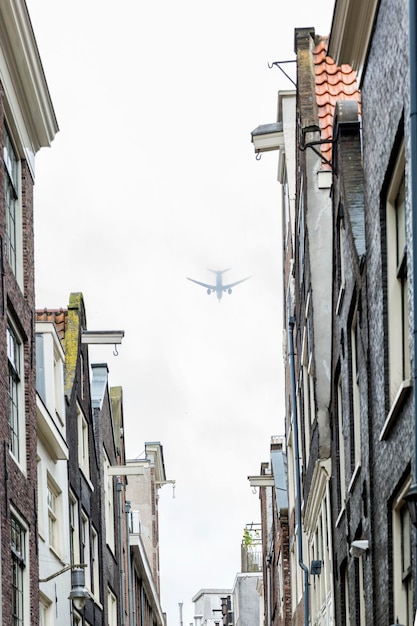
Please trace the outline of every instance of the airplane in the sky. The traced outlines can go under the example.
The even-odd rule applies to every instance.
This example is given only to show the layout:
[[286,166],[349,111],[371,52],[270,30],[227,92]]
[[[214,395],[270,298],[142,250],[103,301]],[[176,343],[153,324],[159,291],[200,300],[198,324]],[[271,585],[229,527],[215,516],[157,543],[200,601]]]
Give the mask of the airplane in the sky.
[[224,273],[230,270],[230,268],[222,270],[214,270],[210,269],[208,270],[216,274],[216,284],[214,285],[201,282],[191,278],[187,277],[187,279],[193,282],[206,288],[207,289],[207,293],[209,296],[212,292],[216,292],[217,297],[220,302],[223,292],[232,293],[232,288],[237,285],[251,278],[251,275],[245,278],[235,282],[227,284],[223,284],[223,273]]

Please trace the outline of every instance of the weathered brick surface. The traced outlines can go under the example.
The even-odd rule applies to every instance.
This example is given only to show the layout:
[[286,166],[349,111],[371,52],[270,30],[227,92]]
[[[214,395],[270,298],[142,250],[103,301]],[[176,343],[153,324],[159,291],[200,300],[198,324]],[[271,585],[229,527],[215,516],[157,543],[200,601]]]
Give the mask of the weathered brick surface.
[[[345,135],[337,145],[340,168],[334,182],[334,205],[335,219],[342,206],[346,236],[345,263],[346,289],[340,313],[334,318],[333,377],[340,368],[346,397],[352,394],[346,383],[350,378],[348,359],[349,349],[349,317],[356,302],[360,305],[360,346],[359,357],[361,421],[361,468],[356,482],[347,496],[346,510],[334,531],[335,587],[335,605],[336,623],[342,623],[343,593],[340,583],[342,570],[347,566],[350,582],[349,593],[351,621],[358,615],[358,560],[348,556],[351,540],[364,536],[370,540],[370,552],[364,560],[365,611],[367,624],[390,624],[395,622],[392,607],[392,546],[390,534],[391,504],[394,496],[413,462],[413,427],[411,393],[404,404],[387,439],[380,442],[380,435],[389,410],[388,387],[387,296],[386,280],[385,194],[402,136],[408,137],[408,31],[406,3],[399,3],[394,0],[381,0],[362,85],[362,157]],[[358,239],[353,236],[358,224],[351,219],[352,201],[346,207],[351,187],[359,178],[353,166],[362,160],[364,169],[363,202],[365,221],[365,237],[363,262],[358,264]],[[408,217],[408,277],[412,276],[412,249],[409,192],[406,202]],[[332,405],[333,451],[337,440],[337,421],[334,392]],[[333,500],[332,507],[334,522],[340,508],[337,504],[337,474],[333,480]],[[351,406],[344,397],[344,415],[351,415]],[[351,447],[348,433],[346,444],[347,466]],[[337,295],[333,293],[333,306],[335,311]]]
[[[388,362],[386,317],[387,307],[387,297],[384,271],[386,260],[385,231],[385,185],[390,176],[392,164],[398,153],[398,144],[403,131],[408,138],[409,99],[408,76],[408,27],[407,4],[393,0],[383,0],[380,6],[362,89],[366,220],[368,249],[367,264],[369,338],[369,404],[370,440],[369,461],[372,483],[371,534],[373,559],[373,570],[367,573],[367,583],[374,588],[374,605],[366,607],[369,623],[394,623],[395,617],[392,613],[392,570],[389,546],[390,501],[413,460],[413,428],[411,395],[402,410],[388,439],[380,443],[379,437],[389,409],[388,396]],[[412,257],[411,220],[408,219],[408,277],[412,277]],[[410,214],[409,186],[406,181],[407,192],[406,203],[408,218]]]
[[[31,624],[37,626],[39,621],[38,608],[38,565],[36,515],[37,507],[36,420],[35,361],[33,334],[34,296],[34,250],[33,227],[33,181],[27,163],[23,160],[21,165],[23,279],[23,286],[21,290],[8,263],[5,252],[5,230],[6,218],[4,198],[4,171],[3,160],[0,169],[0,251],[3,261],[4,274],[1,278],[0,291],[0,428],[1,452],[0,475],[2,586],[2,607],[4,624],[10,621],[12,597],[11,592],[11,579],[10,522],[12,509],[22,517],[28,529],[28,545],[27,564],[30,575],[29,586],[29,598],[24,598],[31,608]],[[24,473],[9,453],[8,396],[8,365],[6,340],[7,312],[12,315],[23,340],[25,404],[24,411],[26,423],[26,468]],[[4,93],[0,84],[0,127],[4,126]],[[3,155],[3,132],[0,132],[0,151]]]

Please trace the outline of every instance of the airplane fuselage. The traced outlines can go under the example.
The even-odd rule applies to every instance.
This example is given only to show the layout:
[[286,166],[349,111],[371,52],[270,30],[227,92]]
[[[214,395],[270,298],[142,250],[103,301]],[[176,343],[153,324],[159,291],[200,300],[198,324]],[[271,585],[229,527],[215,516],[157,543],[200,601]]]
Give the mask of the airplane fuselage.
[[197,284],[206,288],[208,296],[215,291],[218,299],[220,301],[225,291],[230,295],[232,292],[232,287],[241,283],[249,279],[250,276],[235,282],[228,284],[224,285],[222,276],[227,270],[228,272],[230,268],[223,270],[208,270],[216,274],[216,284],[214,285],[209,284],[187,277],[187,279]]

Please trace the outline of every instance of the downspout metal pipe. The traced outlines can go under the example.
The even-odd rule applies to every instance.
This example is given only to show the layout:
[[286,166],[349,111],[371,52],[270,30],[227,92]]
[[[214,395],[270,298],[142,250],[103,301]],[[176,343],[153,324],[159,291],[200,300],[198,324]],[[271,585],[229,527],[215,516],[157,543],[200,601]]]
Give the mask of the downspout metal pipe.
[[304,625],[309,626],[309,572],[308,567],[304,564],[303,559],[302,532],[301,503],[300,460],[299,454],[298,431],[298,419],[296,399],[295,367],[294,358],[294,333],[295,317],[291,315],[290,311],[291,303],[291,298],[289,301],[289,317],[288,321],[289,333],[289,360],[291,380],[291,397],[293,420],[293,428],[295,467],[296,506],[298,533],[298,563],[304,574]]
[[272,626],[272,614],[271,616],[272,608],[272,601],[271,594],[272,596],[271,587],[271,566],[272,558],[270,554],[266,558],[267,580],[267,613],[268,617],[267,622],[267,626]]
[[[410,167],[411,207],[412,212],[413,260],[413,328],[414,350],[413,384],[414,396],[414,428],[415,432],[414,453],[415,457],[414,478],[414,484],[409,488],[417,490],[417,40],[417,0],[409,0],[409,41],[410,105],[410,138],[411,144]],[[415,604],[417,601],[417,571],[414,572]]]
[[133,626],[133,597],[132,595],[133,589],[132,570],[131,565],[130,542],[130,521],[131,503],[128,499],[125,502],[126,528],[127,558],[127,570],[128,568],[127,577],[128,603],[129,617],[129,625]]
[[121,621],[121,625],[125,626],[126,621],[125,608],[125,575],[123,553],[123,529],[122,522],[123,524],[122,501],[122,496],[123,484],[118,477],[117,483],[118,501],[119,534],[120,556],[120,577],[121,597],[120,601]]

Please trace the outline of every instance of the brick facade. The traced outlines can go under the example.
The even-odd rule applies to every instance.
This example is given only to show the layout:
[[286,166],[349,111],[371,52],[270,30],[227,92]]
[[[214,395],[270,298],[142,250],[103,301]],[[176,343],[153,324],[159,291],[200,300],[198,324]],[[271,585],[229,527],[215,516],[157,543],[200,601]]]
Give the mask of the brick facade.
[[[37,577],[38,567],[36,518],[37,498],[36,433],[35,353],[33,320],[34,312],[34,249],[33,226],[33,180],[27,164],[23,159],[20,163],[20,183],[22,222],[22,242],[23,284],[21,289],[7,260],[5,252],[6,229],[5,186],[5,168],[2,161],[0,172],[0,251],[2,260],[0,335],[0,395],[1,416],[0,424],[2,461],[0,467],[1,535],[2,587],[2,605],[5,618],[11,614],[12,591],[11,582],[12,563],[10,546],[11,540],[11,513],[16,514],[26,528],[27,544],[26,564],[29,572],[34,573],[27,582],[27,590],[29,597],[25,599],[30,610],[30,622],[35,626],[38,622],[38,584]],[[18,464],[10,451],[8,386],[9,372],[6,339],[6,332],[8,316],[13,320],[22,341],[23,362],[20,369],[24,374],[22,383],[24,387],[24,407],[20,406],[20,418],[25,420],[25,433],[20,435],[25,437],[25,458]],[[0,85],[0,121],[2,130],[6,121],[4,114],[4,90]],[[3,154],[3,130],[0,139],[1,154]]]

